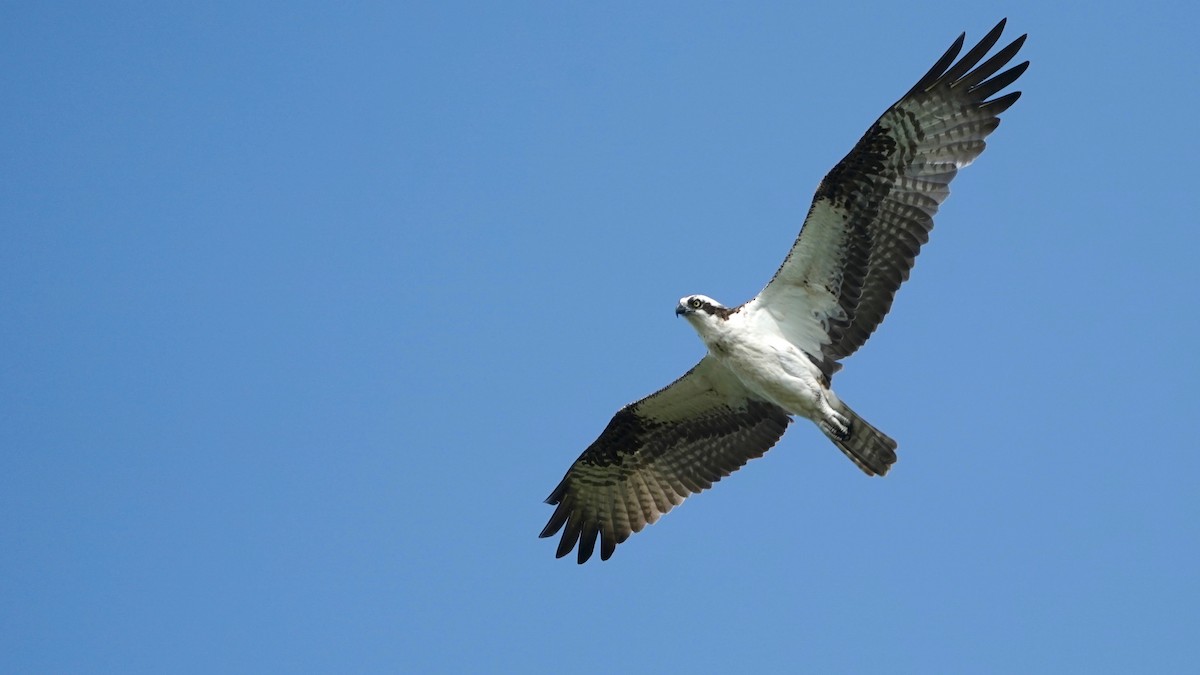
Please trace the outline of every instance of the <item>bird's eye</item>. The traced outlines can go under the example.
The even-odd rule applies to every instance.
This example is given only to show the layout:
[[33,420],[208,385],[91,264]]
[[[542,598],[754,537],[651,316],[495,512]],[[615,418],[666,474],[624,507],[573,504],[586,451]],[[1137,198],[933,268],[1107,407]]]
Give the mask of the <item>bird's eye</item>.
[[689,303],[693,309],[697,309],[701,308],[702,304],[703,304],[701,300],[697,298],[693,298]]

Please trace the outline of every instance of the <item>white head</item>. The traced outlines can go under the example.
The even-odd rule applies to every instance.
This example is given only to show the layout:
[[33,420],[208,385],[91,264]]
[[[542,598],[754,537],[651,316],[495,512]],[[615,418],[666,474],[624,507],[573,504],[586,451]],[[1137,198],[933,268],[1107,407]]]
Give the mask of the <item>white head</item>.
[[704,295],[689,295],[680,299],[675,310],[676,315],[688,319],[695,329],[703,335],[706,328],[713,326],[728,319],[732,311],[726,308],[718,302]]

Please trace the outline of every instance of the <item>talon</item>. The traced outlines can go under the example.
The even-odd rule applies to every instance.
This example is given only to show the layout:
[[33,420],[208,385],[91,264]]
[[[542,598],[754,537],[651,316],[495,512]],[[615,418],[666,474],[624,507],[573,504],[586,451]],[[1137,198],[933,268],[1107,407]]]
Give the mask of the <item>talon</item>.
[[849,420],[845,417],[835,412],[827,419],[821,422],[822,428],[829,434],[841,441],[847,441],[851,434],[851,428]]
[[850,426],[840,419],[832,418],[821,420],[821,429],[829,435],[840,441],[846,441],[850,436]]

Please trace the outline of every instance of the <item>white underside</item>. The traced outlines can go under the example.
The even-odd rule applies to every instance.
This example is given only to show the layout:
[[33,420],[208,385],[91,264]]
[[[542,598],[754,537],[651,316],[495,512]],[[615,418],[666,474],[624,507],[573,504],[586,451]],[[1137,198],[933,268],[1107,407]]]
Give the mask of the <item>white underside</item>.
[[773,316],[760,305],[751,302],[725,320],[698,313],[689,317],[689,321],[697,330],[712,356],[728,368],[750,391],[796,415],[819,422],[828,418],[833,412],[829,404],[837,399],[823,383],[821,372],[805,352],[785,336],[784,331]]

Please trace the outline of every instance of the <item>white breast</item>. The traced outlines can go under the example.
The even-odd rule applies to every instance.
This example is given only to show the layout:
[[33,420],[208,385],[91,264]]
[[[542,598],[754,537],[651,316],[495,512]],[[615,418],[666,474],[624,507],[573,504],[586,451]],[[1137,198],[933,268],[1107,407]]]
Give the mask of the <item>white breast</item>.
[[711,354],[724,364],[753,392],[795,414],[810,418],[817,411],[823,389],[820,371],[808,356],[788,340],[768,313],[746,307],[734,314],[710,335],[703,336]]

